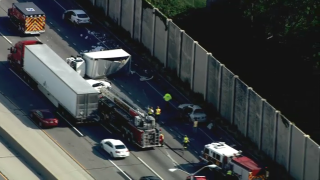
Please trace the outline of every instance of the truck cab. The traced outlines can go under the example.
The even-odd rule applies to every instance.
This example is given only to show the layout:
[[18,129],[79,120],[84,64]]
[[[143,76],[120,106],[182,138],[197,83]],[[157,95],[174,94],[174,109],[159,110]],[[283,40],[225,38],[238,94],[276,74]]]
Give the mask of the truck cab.
[[23,63],[25,48],[26,45],[28,45],[43,44],[39,41],[33,40],[28,40],[24,41],[21,41],[17,42],[14,46],[9,48],[10,52],[7,57],[7,61],[8,60],[11,67],[15,69],[19,69],[23,67]]

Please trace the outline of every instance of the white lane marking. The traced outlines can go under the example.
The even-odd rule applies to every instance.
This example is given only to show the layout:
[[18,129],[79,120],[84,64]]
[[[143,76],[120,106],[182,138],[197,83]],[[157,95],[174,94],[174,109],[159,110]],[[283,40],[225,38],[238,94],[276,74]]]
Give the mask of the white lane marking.
[[127,92],[131,95],[132,95],[131,92]]
[[13,43],[5,36],[0,32],[0,35],[7,41],[11,44]]
[[76,46],[76,44],[74,43],[72,44]]
[[23,79],[19,76],[10,68],[8,69],[13,73],[22,81],[32,90],[33,90]]
[[64,10],[66,10],[62,5],[55,0],[54,1]]
[[110,133],[112,134],[112,133],[108,128],[101,124],[100,125]]
[[68,36],[66,36],[64,37],[68,38]]
[[71,126],[79,135],[83,137],[84,135],[77,129],[67,120],[59,113],[57,111],[58,116],[59,115]]
[[123,88],[123,86],[121,84],[120,86]]
[[41,40],[37,37],[35,37],[37,40],[41,42]]
[[171,156],[168,151],[164,148],[165,151],[167,156],[170,158],[174,165],[185,171],[185,170],[181,165],[180,167],[179,163],[176,162]]
[[60,31],[60,29],[58,29],[56,30]]
[[205,134],[210,140],[214,142],[214,140],[207,134],[200,128],[198,129]]
[[122,173],[130,180],[132,180],[125,172],[116,165],[113,161],[109,160],[109,162],[110,162]]
[[173,132],[173,131],[170,127],[169,130]]
[[140,102],[138,99],[137,102]]
[[157,174],[154,170],[147,165],[141,158],[137,157],[145,166],[157,176],[162,180],[163,180],[163,178]]

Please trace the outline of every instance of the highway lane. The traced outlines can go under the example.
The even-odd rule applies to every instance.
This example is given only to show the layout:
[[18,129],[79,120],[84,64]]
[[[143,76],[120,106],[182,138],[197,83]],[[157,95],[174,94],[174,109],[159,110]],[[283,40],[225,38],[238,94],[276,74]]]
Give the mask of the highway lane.
[[[61,144],[67,144],[62,146],[67,149],[68,152],[76,152],[80,151],[85,148],[78,147],[76,142],[74,144],[70,145],[70,141],[69,143],[65,138],[66,137],[71,137],[67,139],[72,139],[72,141],[78,137],[73,137],[74,135],[71,131],[67,130],[65,130],[65,125],[64,127],[58,130],[47,130],[51,136],[55,139]],[[49,25],[47,28],[46,36],[41,36],[37,38],[39,39],[46,43],[50,46],[57,52],[61,55],[61,54],[67,56],[73,52],[67,52],[67,54],[65,48],[62,48],[66,46],[67,45],[63,44],[57,39],[62,39],[57,36],[54,36],[55,32],[50,31],[51,27]],[[3,30],[4,34],[8,34],[7,37],[14,43],[22,39],[32,39],[32,37],[22,38],[16,37],[11,35],[10,33],[15,32],[10,30],[10,24],[5,25],[7,26],[1,26],[3,27],[7,27],[7,29]],[[147,171],[141,167],[133,168],[128,168],[135,173],[138,171],[134,169],[139,169],[138,172],[142,170],[141,175],[152,175]],[[122,166],[126,166],[132,164],[137,164],[137,159],[133,160],[129,159],[129,163],[127,159],[125,162],[119,161],[119,162]],[[33,102],[27,99],[23,102],[30,102],[29,106],[33,107],[33,104],[36,104],[41,106],[42,107],[46,107],[46,103],[41,105],[40,105],[41,103],[37,102],[34,103]],[[81,157],[80,159],[83,159],[83,154],[88,153],[84,150],[85,153],[78,153],[82,155],[76,156],[77,161],[78,159],[81,164],[85,164],[81,162],[89,162],[85,160],[81,160],[77,157]],[[106,166],[97,166],[90,168],[89,167],[85,166],[87,169],[92,170],[102,169]],[[167,169],[173,166],[168,166],[168,168],[165,168],[164,172],[161,174],[167,174]],[[91,133],[94,132],[93,134],[97,132],[96,130],[92,130]],[[71,151],[69,148],[69,146],[74,147]],[[134,176],[136,175],[129,174],[136,177],[139,177],[140,175]],[[60,137],[57,136],[61,134],[64,136]],[[169,177],[165,179],[169,179],[172,178],[170,175]],[[97,177],[102,177],[102,175],[97,175]],[[51,40],[49,39],[52,39],[56,41],[54,42]],[[142,157],[141,155],[141,159],[146,159]],[[96,165],[98,164],[94,163],[92,164]],[[57,44],[60,42],[61,44]],[[28,107],[27,105],[24,106]],[[73,153],[70,154],[74,155]],[[63,131],[61,130],[64,129]],[[162,159],[164,158],[159,158]]]

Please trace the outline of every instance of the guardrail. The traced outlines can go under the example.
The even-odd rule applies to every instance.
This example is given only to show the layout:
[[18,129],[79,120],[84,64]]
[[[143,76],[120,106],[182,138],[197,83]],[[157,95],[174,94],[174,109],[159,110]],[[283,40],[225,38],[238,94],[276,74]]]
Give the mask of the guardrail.
[[207,102],[212,103],[220,113],[222,117],[228,120],[231,124],[235,124],[243,135],[251,139],[258,147],[270,157],[281,165],[296,179],[307,180],[320,178],[319,167],[320,169],[320,147],[297,127],[291,123],[288,119],[257,94],[253,89],[248,86],[202,47],[175,24],[171,20],[166,18],[159,10],[143,0],[123,0],[119,1],[111,0],[89,0],[94,6],[102,8],[107,16],[124,29],[129,32],[132,38],[141,43],[150,51],[151,55],[157,58],[164,66],[175,70],[182,81],[188,81],[193,91],[202,94]]

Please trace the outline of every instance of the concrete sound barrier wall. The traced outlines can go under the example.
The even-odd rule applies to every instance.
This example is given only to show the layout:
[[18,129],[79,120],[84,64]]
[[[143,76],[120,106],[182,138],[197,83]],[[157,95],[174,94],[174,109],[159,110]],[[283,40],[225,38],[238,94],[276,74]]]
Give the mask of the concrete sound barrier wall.
[[120,25],[120,21],[121,17],[120,19],[121,11],[121,0],[109,0],[108,7],[108,15],[113,21],[115,23],[118,25]]
[[190,77],[193,77],[194,54],[195,50],[195,41],[188,35],[184,32],[182,32],[182,42],[181,51],[180,70],[180,74],[179,76],[182,81],[190,83],[190,86],[192,86],[192,78]]
[[183,31],[175,24],[171,21],[169,21],[168,24],[168,38],[167,57],[167,67],[168,67],[172,70],[176,71],[176,75],[179,76],[180,68],[180,63],[181,47],[182,33]]
[[149,51],[152,56],[154,55],[154,40],[155,22],[155,10],[152,5],[147,2],[143,1],[142,4],[143,9],[142,10],[142,21],[141,38],[141,42]]
[[252,88],[248,88],[248,86],[242,81],[238,78],[236,78],[235,81],[235,87],[234,108],[234,112],[233,116],[234,125],[236,125],[238,130],[245,136],[247,135],[248,117],[248,107],[249,93],[249,89],[253,89]]
[[262,122],[262,109],[263,101],[264,101],[256,92],[251,89],[250,88],[248,95],[249,95],[248,104],[248,130],[247,135],[251,141],[255,143],[259,148],[261,143],[260,138],[261,140]]
[[221,81],[221,70],[223,66],[222,64],[211,55],[210,54],[208,58],[207,77],[207,94],[206,98],[207,102],[211,103],[219,110],[220,99]]
[[277,110],[268,103],[269,102],[264,101],[263,104],[263,111],[262,120],[263,118],[262,125],[261,141],[261,145],[259,148],[268,155],[268,156],[273,158],[275,155],[275,150],[276,136],[277,118],[279,111],[275,111]]
[[134,7],[135,11],[134,9],[134,26],[133,39],[139,42],[141,42],[141,38],[142,24],[142,4],[143,0],[135,0]]
[[163,67],[167,67],[167,55],[168,49],[167,51],[168,43],[168,24],[170,20],[165,17],[158,9],[155,9],[155,19],[154,44],[154,48],[153,53],[154,51],[154,56],[165,66]]
[[292,125],[291,136],[290,158],[290,166],[289,171],[292,176],[298,179],[303,179],[304,167],[305,161],[304,163],[306,148],[306,141],[308,137],[307,135],[306,135],[299,129],[294,125]]
[[197,93],[201,93],[203,95],[204,99],[206,99],[207,83],[207,77],[208,77],[207,73],[208,67],[207,69],[208,63],[208,59],[209,53],[202,47],[197,43],[195,43],[195,51],[194,70],[193,68],[194,73],[192,74],[194,74],[192,82],[192,90]]
[[126,31],[130,33],[131,38],[133,38],[134,25],[135,5],[135,1],[131,0],[122,0],[121,11],[121,17],[120,15],[121,21],[121,27],[123,27]]
[[228,69],[224,66],[222,66],[221,71],[221,90],[220,99],[221,97],[220,103],[220,107],[219,109],[222,117],[228,120],[229,120],[230,123],[233,124],[233,109],[234,99],[235,79],[235,75]]
[[109,10],[108,6],[109,0],[95,0],[95,2],[94,2],[96,7],[102,8],[104,11],[105,15],[108,15],[108,8]]
[[278,112],[277,123],[277,127],[276,146],[276,154],[275,159],[279,164],[283,166],[288,170],[289,168],[290,148],[291,142],[291,136],[292,124],[289,120],[279,113]]
[[306,139],[306,147],[305,161],[304,172],[303,177],[304,175],[304,180],[309,180],[313,179],[317,180],[320,179],[320,148],[318,144],[308,137]]

